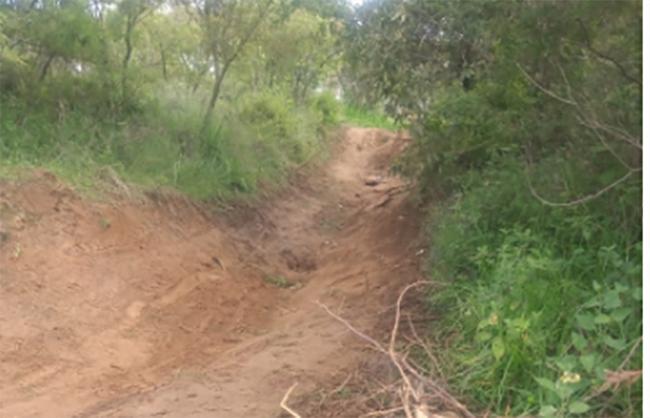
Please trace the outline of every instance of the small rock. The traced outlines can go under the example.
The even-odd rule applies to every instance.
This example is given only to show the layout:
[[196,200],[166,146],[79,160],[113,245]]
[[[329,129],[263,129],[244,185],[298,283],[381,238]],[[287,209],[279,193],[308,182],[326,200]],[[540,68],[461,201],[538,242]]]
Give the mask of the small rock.
[[9,240],[10,236],[10,234],[8,230],[3,227],[2,223],[0,223],[0,247],[1,247]]
[[19,214],[14,217],[13,221],[13,225],[16,230],[23,230],[26,224],[26,220],[24,215],[20,214]]
[[377,185],[381,183],[382,179],[382,177],[381,176],[371,175],[373,176],[369,176],[364,180],[364,184],[372,187]]

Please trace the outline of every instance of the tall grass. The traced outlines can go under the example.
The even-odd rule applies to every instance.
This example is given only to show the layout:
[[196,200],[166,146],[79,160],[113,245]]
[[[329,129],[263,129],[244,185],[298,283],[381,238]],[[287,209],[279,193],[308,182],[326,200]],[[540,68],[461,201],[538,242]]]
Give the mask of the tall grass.
[[326,116],[316,106],[298,108],[287,99],[277,94],[265,93],[244,97],[236,107],[219,107],[211,124],[202,131],[202,107],[196,100],[181,94],[163,91],[157,98],[142,105],[138,111],[125,115],[98,116],[81,110],[54,113],[51,107],[29,106],[24,102],[6,97],[0,119],[0,157],[5,175],[16,173],[18,168],[34,166],[45,167],[82,189],[91,190],[97,186],[98,174],[108,166],[126,181],[146,188],[173,187],[197,199],[227,199],[237,195],[254,193],[262,182],[274,184],[282,181],[293,166],[301,164],[322,149]]
[[355,126],[373,128],[380,128],[393,131],[398,129],[397,123],[391,118],[383,114],[379,111],[349,104],[346,104],[344,108],[343,120],[347,123]]

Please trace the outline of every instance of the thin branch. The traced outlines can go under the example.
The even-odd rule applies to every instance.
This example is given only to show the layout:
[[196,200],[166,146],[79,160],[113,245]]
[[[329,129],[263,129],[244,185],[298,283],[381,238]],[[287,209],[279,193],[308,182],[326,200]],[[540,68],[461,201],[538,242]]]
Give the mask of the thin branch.
[[568,202],[556,202],[550,201],[541,196],[533,187],[530,178],[530,165],[526,164],[527,168],[525,177],[527,181],[528,187],[532,195],[543,204],[552,207],[571,207],[586,203],[597,198],[606,193],[625,181],[635,173],[641,171],[641,168],[630,169],[626,174],[612,183],[596,192]]
[[517,66],[529,82],[530,82],[543,92],[555,99],[569,105],[573,106],[577,106],[577,103],[575,101],[562,97],[558,95],[552,91],[544,87],[525,71],[521,65],[517,62]]
[[592,131],[606,149],[611,154],[624,166],[629,170],[634,169],[609,145],[604,137],[593,125],[585,123],[579,116],[577,118],[579,122]]
[[600,123],[592,119],[588,119],[579,119],[580,123],[587,127],[601,130],[608,133],[614,137],[619,139],[636,148],[642,151],[643,147],[640,140],[635,138],[622,128],[617,127]]
[[290,408],[286,404],[292,392],[298,384],[298,382],[295,382],[287,391],[284,396],[280,404],[281,408],[291,415],[292,417],[297,418],[301,418],[301,416]]
[[362,415],[362,417],[372,417],[383,416],[391,414],[403,410],[402,406],[398,406],[400,407],[395,407],[383,410],[375,411]]
[[619,371],[623,369],[627,364],[630,360],[636,351],[642,341],[642,337],[639,337],[636,341],[623,361],[619,366],[617,369]]
[[[427,387],[433,392],[434,397],[443,403],[454,407],[465,416],[471,418],[475,417],[471,412],[439,385],[431,379],[425,377],[408,362],[406,355],[396,352],[395,348],[401,316],[401,304],[407,292],[414,287],[429,283],[425,281],[418,281],[407,286],[402,290],[395,305],[395,317],[388,347],[384,347],[371,337],[356,329],[346,320],[334,313],[322,303],[317,302],[326,312],[344,325],[356,335],[368,342],[379,351],[389,357],[392,363],[398,369],[401,379],[401,387],[395,390],[401,399],[401,406],[393,411],[403,410],[407,418],[422,415],[422,411],[426,411],[428,407],[424,401],[432,398],[423,393],[422,388]],[[389,414],[385,408],[369,416],[379,416]],[[411,379],[417,379],[418,389],[416,390]]]
[[359,331],[345,319],[333,312],[325,305],[317,301],[317,304],[323,309],[331,316],[344,325],[357,336],[369,343],[379,351],[384,354],[389,355],[388,351],[378,342],[367,335]]
[[408,318],[408,323],[412,334],[416,341],[419,345],[424,351],[429,359],[429,360],[435,367],[439,375],[442,376],[442,370],[438,361],[431,351],[428,346],[421,338],[416,331],[413,323],[409,314]]
[[608,55],[602,52],[597,50],[593,47],[586,27],[582,19],[577,19],[580,24],[584,34],[585,42],[584,44],[581,44],[585,49],[595,55],[601,59],[611,63],[618,68],[622,76],[629,81],[633,82],[640,86],[642,85],[641,81],[640,79],[629,74],[623,65],[615,59]]

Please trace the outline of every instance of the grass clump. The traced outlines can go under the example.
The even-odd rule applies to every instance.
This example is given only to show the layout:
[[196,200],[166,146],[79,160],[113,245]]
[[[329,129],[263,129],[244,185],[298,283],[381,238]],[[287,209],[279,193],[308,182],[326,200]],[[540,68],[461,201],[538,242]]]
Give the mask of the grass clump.
[[363,107],[350,104],[344,106],[343,119],[345,122],[355,126],[373,128],[379,128],[394,131],[398,129],[397,123],[391,118],[378,111]]
[[44,167],[83,190],[94,190],[102,171],[108,167],[127,182],[147,188],[173,187],[196,199],[226,199],[255,192],[261,183],[274,184],[281,183],[291,168],[305,162],[322,149],[325,135],[322,116],[312,108],[296,106],[279,94],[265,93],[245,96],[238,106],[217,108],[218,115],[206,128],[202,128],[202,108],[197,101],[176,92],[163,90],[157,97],[142,105],[137,112],[99,117],[81,109],[53,115],[51,107],[30,105],[23,101],[6,98],[0,118],[0,159],[3,163],[3,175],[19,173],[19,167]]
[[273,286],[280,288],[286,289],[290,288],[294,286],[294,284],[285,277],[281,275],[273,275],[269,276],[266,276],[264,279],[265,282]]

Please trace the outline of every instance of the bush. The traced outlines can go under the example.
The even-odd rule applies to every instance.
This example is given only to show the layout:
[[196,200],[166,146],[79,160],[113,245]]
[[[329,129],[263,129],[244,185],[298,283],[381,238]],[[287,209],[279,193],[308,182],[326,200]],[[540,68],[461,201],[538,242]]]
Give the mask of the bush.
[[332,126],[338,123],[340,119],[340,109],[341,107],[339,102],[333,94],[329,92],[324,92],[315,96],[311,101],[311,106],[319,117],[320,125],[327,126]]
[[[637,231],[619,227],[618,219],[626,217],[625,209],[614,210],[602,202],[568,208],[550,208],[532,199],[519,163],[507,158],[479,171],[472,171],[459,179],[463,190],[440,216],[433,232],[432,275],[435,280],[446,283],[445,288],[431,297],[431,306],[445,313],[444,325],[436,324],[439,337],[455,335],[444,354],[452,385],[482,405],[490,405],[497,411],[516,415],[534,413],[561,416],[584,410],[600,410],[607,415],[621,415],[640,407],[641,393],[639,385],[591,399],[590,395],[606,382],[606,370],[616,370],[632,352],[625,369],[641,369],[641,351],[637,346],[641,332],[641,242],[630,237],[640,237],[640,221],[628,218],[626,224],[635,226]],[[629,186],[614,192],[622,198],[637,187]]]

